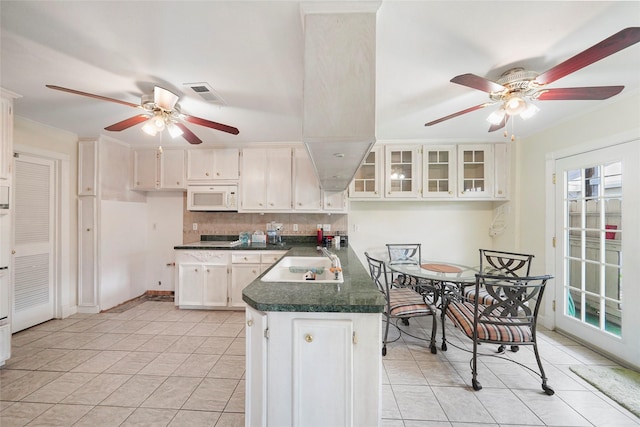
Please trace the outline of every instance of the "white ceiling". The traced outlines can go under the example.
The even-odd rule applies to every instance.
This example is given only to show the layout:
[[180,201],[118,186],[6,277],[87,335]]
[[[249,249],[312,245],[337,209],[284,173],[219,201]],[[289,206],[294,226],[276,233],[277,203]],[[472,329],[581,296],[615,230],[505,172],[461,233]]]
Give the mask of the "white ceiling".
[[[102,128],[139,113],[134,108],[47,89],[44,84],[53,84],[135,103],[156,84],[181,95],[182,112],[237,127],[241,132],[236,136],[194,125],[188,127],[208,144],[227,145],[261,142],[289,142],[302,140],[304,54],[303,32],[300,5],[305,1],[0,1],[1,26],[1,54],[0,85],[23,96],[14,102],[16,115],[91,138],[103,133],[135,145],[156,144],[158,140],[141,133],[139,125],[119,133],[106,132]],[[470,72],[494,80],[505,70],[518,65],[541,73],[626,27],[640,26],[640,1],[587,1],[382,1],[377,13],[376,140],[457,141],[503,141],[501,132],[487,133],[490,107],[427,128],[424,123],[489,100],[485,93],[448,82],[454,76]],[[640,91],[640,43],[554,82],[550,88],[625,84],[625,91],[608,101],[537,101],[541,111],[530,121],[514,120],[518,137],[525,137],[571,117]],[[227,104],[219,106],[205,102],[183,84],[207,81]],[[346,2],[323,2],[338,7]],[[170,144],[166,135],[163,144]]]

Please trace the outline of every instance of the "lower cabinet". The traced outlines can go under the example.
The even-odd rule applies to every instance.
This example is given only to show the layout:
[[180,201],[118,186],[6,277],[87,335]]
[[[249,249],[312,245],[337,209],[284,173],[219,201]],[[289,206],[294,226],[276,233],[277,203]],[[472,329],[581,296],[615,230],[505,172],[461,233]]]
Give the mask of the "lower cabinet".
[[261,251],[175,250],[176,276],[176,287],[175,304],[182,308],[196,308],[211,309],[222,308],[241,309],[246,306],[242,298],[242,290],[287,252],[285,251]]
[[246,337],[246,421],[248,426],[283,425],[312,425],[351,426],[378,425],[380,417],[381,354],[380,350],[381,330],[380,313],[339,313],[261,312],[247,306],[246,313],[247,328]]

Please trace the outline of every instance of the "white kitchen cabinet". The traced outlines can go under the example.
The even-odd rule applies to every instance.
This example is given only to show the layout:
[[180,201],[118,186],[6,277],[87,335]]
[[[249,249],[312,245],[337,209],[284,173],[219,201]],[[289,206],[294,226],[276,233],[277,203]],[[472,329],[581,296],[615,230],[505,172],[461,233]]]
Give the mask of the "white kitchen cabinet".
[[239,176],[239,149],[231,148],[216,148],[214,149],[191,149],[187,150],[187,180],[189,183],[200,184],[210,183],[219,180],[226,180],[237,181]]
[[182,250],[177,250],[175,255],[177,292],[175,299],[175,304],[182,308],[214,308],[227,307],[229,299],[228,295],[229,283],[229,251],[214,251],[196,250],[192,251]]
[[493,150],[493,144],[462,144],[458,146],[458,197],[462,198],[481,199],[490,199],[493,195],[493,175],[494,171]]
[[13,142],[14,118],[13,107],[14,99],[20,96],[7,90],[0,88],[0,180],[9,180],[11,175],[11,170],[13,162]]
[[293,191],[293,211],[320,211],[322,208],[322,191],[312,163],[307,151],[304,147],[296,147],[293,151],[293,177],[292,181]]
[[96,197],[92,196],[83,196],[78,198],[78,306],[80,312],[89,313],[95,313],[99,312],[99,295],[98,291],[99,287],[98,264],[98,201]]
[[322,193],[323,199],[323,209],[325,212],[338,213],[347,213],[348,207],[347,191],[324,191],[324,189]]
[[381,146],[374,146],[366,157],[357,171],[349,187],[349,197],[354,198],[381,198],[383,194],[381,190],[383,183],[382,178],[383,152]]
[[161,150],[153,149],[139,149],[134,151],[134,171],[133,188],[136,190],[182,190],[186,189],[185,163],[185,149],[165,149]]
[[420,169],[421,165],[420,156],[420,146],[413,145],[409,146],[391,145],[385,146],[385,198],[417,198],[420,194]]
[[245,303],[242,299],[242,293],[243,289],[261,274],[261,254],[256,251],[233,251],[231,254],[231,282],[229,307],[245,307]]
[[245,417],[248,426],[283,425],[316,425],[351,426],[378,425],[380,420],[380,409],[381,357],[380,352],[381,326],[380,313],[261,312],[247,306],[246,315],[247,328],[246,337],[246,386]]
[[78,146],[78,196],[96,196],[97,192],[98,160],[98,141],[92,139],[90,140],[80,140]]
[[243,149],[241,159],[241,167],[242,173],[240,183],[241,205],[239,211],[276,211],[287,212],[292,210],[292,192],[291,188],[292,176],[292,151],[290,147],[275,147],[271,148],[249,148]]
[[455,145],[440,145],[436,146],[423,146],[423,171],[422,196],[426,198],[455,198],[457,195],[457,151]]

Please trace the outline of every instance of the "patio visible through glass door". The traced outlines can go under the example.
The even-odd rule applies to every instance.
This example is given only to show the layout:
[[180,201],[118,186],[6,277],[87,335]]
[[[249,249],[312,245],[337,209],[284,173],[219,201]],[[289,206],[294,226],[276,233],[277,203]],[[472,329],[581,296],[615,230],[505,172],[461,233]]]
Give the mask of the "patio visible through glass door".
[[637,256],[639,181],[637,168],[638,142],[615,146],[561,159],[556,162],[556,252],[556,326],[609,352],[620,355],[628,354],[635,358],[640,358],[637,351],[637,335],[640,325],[640,317],[630,301],[636,301],[639,294],[637,283],[639,260]]

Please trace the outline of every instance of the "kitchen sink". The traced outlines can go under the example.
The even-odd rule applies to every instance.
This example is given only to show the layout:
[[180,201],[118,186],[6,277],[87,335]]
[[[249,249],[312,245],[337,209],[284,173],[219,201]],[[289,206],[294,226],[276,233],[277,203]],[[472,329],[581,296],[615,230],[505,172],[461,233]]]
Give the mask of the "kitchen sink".
[[324,283],[344,283],[343,275],[341,271],[338,272],[338,278],[335,277],[335,273],[331,271],[332,261],[326,257],[305,257],[289,256],[281,259],[261,280],[265,282],[295,282]]

